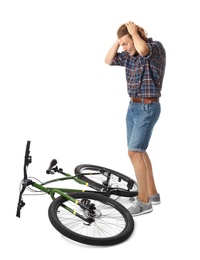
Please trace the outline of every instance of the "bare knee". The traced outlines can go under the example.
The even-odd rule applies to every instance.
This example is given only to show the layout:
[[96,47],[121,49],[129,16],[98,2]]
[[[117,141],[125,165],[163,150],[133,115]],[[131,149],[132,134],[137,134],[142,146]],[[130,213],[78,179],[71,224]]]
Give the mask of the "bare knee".
[[132,162],[133,161],[135,160],[139,157],[137,156],[141,156],[141,152],[139,152],[128,150],[128,155]]

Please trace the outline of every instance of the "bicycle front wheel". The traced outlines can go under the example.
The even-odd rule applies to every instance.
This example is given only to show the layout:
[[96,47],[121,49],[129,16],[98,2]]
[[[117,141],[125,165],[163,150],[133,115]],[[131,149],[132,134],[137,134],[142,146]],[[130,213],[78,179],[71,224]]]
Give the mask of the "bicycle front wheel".
[[108,168],[100,166],[87,164],[81,164],[76,167],[74,171],[76,176],[80,179],[81,179],[89,183],[95,190],[106,191],[110,192],[110,194],[113,194],[126,197],[133,197],[138,195],[138,186],[136,181],[126,175]]
[[[90,212],[79,205],[61,196],[55,199],[50,205],[48,215],[49,213],[49,218],[53,226],[63,235],[75,241],[85,244],[102,246],[105,245],[112,245],[123,242],[125,240],[131,235],[134,229],[134,221],[129,211],[123,205],[116,201],[110,198],[103,195],[91,192],[83,192],[79,193],[69,193],[73,198],[79,200],[86,200],[94,205],[95,209],[91,215]],[[93,222],[89,224],[81,218],[76,215],[77,213],[85,218],[89,217],[93,218]],[[72,209],[73,213],[65,209],[67,208]]]

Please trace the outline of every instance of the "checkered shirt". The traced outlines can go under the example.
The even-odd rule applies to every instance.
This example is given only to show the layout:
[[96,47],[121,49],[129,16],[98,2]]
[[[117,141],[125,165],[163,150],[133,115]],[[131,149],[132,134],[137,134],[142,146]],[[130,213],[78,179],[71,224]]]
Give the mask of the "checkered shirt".
[[160,97],[161,95],[162,84],[164,76],[165,71],[166,59],[166,53],[164,48],[162,44],[158,41],[153,41],[152,38],[148,38],[147,44],[148,44],[150,51],[148,56],[144,57],[140,55],[135,56],[131,56],[129,53],[124,51],[120,53],[118,52],[111,65],[125,66],[127,86],[127,90],[130,97],[134,97],[135,98],[139,97],[143,98],[154,97]]

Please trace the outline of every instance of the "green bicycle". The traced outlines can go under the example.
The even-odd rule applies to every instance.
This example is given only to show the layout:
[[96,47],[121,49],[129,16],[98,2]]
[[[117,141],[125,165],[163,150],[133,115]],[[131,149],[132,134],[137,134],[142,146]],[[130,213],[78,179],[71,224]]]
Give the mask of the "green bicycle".
[[[46,173],[48,174],[61,173],[64,177],[51,180],[43,183],[33,178],[28,178],[27,173],[27,169],[32,160],[30,153],[30,141],[27,141],[24,162],[24,175],[21,183],[16,216],[20,218],[20,213],[21,209],[25,204],[23,200],[24,191],[27,189],[32,192],[35,192],[35,187],[38,192],[49,194],[52,199],[48,212],[49,219],[54,228],[63,235],[75,241],[85,244],[102,246],[103,245],[113,245],[124,241],[131,235],[134,229],[134,221],[129,211],[121,204],[109,196],[113,195],[129,197],[138,195],[138,189],[137,184],[134,180],[123,174],[101,166],[87,164],[79,165],[75,168],[75,176],[67,173],[57,166],[57,161],[53,158]],[[47,185],[54,182],[67,180],[73,180],[82,185],[92,188],[93,189],[85,191],[80,189],[58,188],[48,187]]]

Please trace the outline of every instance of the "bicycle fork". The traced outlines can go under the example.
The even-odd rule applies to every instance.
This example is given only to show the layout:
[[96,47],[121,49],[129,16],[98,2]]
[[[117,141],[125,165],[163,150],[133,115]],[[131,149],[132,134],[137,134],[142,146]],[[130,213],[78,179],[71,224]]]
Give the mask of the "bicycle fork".
[[[54,194],[57,193],[68,200],[71,201],[77,205],[79,205],[82,209],[88,211],[90,216],[94,216],[94,213],[96,208],[94,204],[87,200],[87,201],[82,199],[81,201],[75,199],[69,195],[65,193],[64,193],[60,190],[56,189],[52,189],[50,192],[50,195],[53,200],[55,200]],[[68,211],[76,216],[80,218],[86,222],[87,222],[87,225],[89,225],[95,221],[93,217],[87,217],[87,218],[80,214],[78,212],[63,204],[61,206]]]

